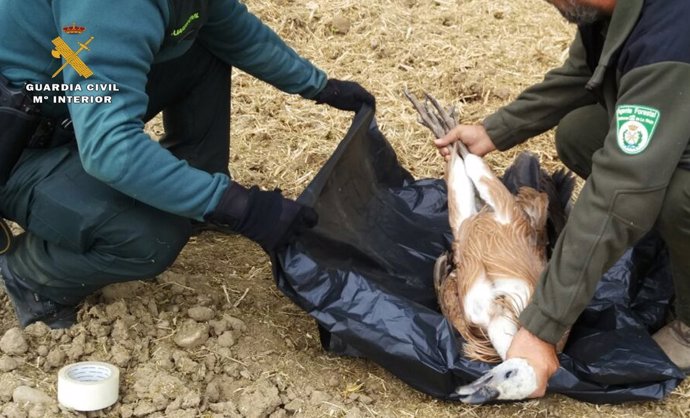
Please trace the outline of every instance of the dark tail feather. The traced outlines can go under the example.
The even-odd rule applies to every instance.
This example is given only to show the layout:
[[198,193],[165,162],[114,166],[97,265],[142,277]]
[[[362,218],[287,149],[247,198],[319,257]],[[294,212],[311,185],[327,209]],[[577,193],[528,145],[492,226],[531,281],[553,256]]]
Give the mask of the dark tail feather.
[[566,223],[570,209],[572,195],[575,185],[575,175],[568,170],[560,169],[550,175],[541,168],[538,157],[530,152],[521,152],[505,173],[502,179],[504,184],[513,194],[517,194],[520,187],[527,186],[547,194],[549,202],[547,224],[546,228],[548,241],[547,248],[547,256],[550,257],[556,242]]
[[547,249],[547,257],[550,257],[557,240],[564,228],[571,208],[571,199],[575,184],[575,176],[571,171],[563,169],[559,169],[550,176],[543,172],[541,189],[546,193],[549,199],[547,226],[547,236],[548,240]]
[[525,186],[540,190],[540,179],[542,175],[539,161],[535,154],[528,152],[522,152],[517,157],[513,163],[506,170],[502,178],[502,182],[512,194],[517,195],[519,188]]

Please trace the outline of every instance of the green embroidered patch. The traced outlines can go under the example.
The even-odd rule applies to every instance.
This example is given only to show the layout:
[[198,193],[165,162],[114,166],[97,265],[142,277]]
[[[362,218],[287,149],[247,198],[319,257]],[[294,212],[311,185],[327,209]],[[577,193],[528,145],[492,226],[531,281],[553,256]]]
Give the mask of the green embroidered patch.
[[652,137],[659,120],[660,114],[659,110],[649,107],[637,105],[619,105],[616,110],[617,132],[617,142],[621,150],[626,153],[632,155],[641,153],[648,145]]

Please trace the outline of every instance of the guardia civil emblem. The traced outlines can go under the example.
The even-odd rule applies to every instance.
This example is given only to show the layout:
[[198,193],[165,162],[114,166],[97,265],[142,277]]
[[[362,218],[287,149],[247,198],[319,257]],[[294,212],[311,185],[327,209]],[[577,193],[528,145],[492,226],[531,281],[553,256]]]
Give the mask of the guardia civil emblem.
[[651,140],[660,117],[660,112],[656,109],[650,107],[637,105],[619,105],[616,110],[617,130],[617,142],[620,148],[624,153],[633,155],[638,154],[645,150]]

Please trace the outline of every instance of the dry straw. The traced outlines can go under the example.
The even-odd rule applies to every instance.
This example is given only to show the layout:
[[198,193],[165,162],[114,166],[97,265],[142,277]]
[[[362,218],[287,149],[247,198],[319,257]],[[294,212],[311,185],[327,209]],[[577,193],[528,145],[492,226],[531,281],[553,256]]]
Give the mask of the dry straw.
[[[332,77],[359,81],[377,97],[377,118],[382,130],[397,152],[402,164],[417,177],[440,177],[443,169],[442,161],[431,144],[432,135],[416,123],[416,113],[402,93],[405,88],[419,95],[424,89],[444,103],[458,107],[460,122],[475,123],[519,93],[521,89],[539,80],[547,69],[561,63],[573,32],[554,11],[535,2],[414,0],[365,2],[341,1],[258,1],[248,1],[248,6],[300,53],[314,62]],[[293,197],[302,190],[333,150],[349,125],[352,114],[316,105],[309,101],[283,93],[239,71],[233,73],[232,130],[232,173],[240,182],[268,187],[280,187]],[[557,166],[556,156],[549,135],[530,143],[530,149],[539,154],[546,167]],[[489,157],[490,164],[499,173],[513,160],[515,152],[495,153]]]

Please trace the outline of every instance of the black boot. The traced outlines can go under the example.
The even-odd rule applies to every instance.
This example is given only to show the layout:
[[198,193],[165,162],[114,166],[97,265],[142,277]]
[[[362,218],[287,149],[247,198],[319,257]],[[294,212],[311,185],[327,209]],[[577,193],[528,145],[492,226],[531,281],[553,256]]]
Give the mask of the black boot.
[[51,328],[55,329],[68,328],[72,326],[76,321],[76,306],[70,306],[62,305],[47,299],[30,290],[22,280],[16,276],[9,270],[7,261],[5,256],[0,256],[0,274],[5,284],[6,292],[10,299],[14,307],[17,318],[21,326],[25,327],[34,322],[43,322]]

